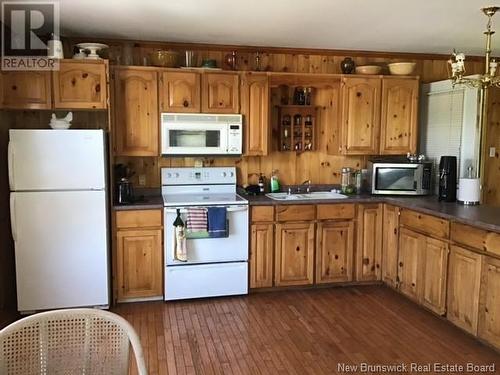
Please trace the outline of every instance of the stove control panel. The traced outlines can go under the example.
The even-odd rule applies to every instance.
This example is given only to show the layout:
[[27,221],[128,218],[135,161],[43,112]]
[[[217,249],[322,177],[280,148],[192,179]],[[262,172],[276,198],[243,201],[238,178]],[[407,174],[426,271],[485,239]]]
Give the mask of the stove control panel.
[[203,185],[216,184],[236,184],[236,167],[208,167],[204,168],[161,168],[161,177],[162,185],[195,185],[199,184]]

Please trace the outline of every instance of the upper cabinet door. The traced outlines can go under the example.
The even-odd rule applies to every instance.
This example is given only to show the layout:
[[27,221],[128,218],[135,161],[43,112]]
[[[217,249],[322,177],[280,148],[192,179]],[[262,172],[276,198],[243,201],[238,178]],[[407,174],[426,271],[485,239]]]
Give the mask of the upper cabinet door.
[[208,113],[239,113],[239,78],[238,74],[218,73],[204,73],[202,77],[202,111]]
[[380,109],[381,81],[379,77],[369,77],[365,78],[355,77],[344,77],[342,80],[342,141],[342,153],[350,155],[367,155],[378,154],[379,133],[380,123]]
[[159,86],[160,104],[161,112],[195,112],[193,113],[201,112],[201,89],[200,74],[195,72],[176,72],[169,71],[161,73],[160,85]]
[[54,97],[54,107],[62,109],[107,109],[107,62],[103,61],[91,62],[61,61],[59,70],[54,71],[53,77]]
[[158,156],[158,130],[159,126],[157,93],[157,75],[156,71],[144,69],[130,68],[116,70],[114,76],[114,118],[116,155],[127,156]]
[[242,76],[241,91],[241,111],[244,116],[244,128],[246,144],[245,154],[251,156],[268,155],[269,131],[269,84],[267,74],[257,74],[249,73]]
[[405,154],[408,152],[415,153],[417,145],[417,118],[418,104],[419,82],[417,78],[384,78],[382,81],[382,102],[381,131],[380,154]]
[[7,109],[51,109],[52,105],[51,86],[51,72],[47,71],[5,71],[0,73],[0,81],[1,85],[0,98],[0,108]]

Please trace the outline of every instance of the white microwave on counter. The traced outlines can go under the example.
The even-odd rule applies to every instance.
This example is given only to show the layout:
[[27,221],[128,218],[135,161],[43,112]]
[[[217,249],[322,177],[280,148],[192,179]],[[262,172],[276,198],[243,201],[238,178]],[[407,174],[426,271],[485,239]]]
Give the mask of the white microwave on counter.
[[161,155],[166,156],[214,155],[237,156],[242,154],[242,146],[243,130],[242,115],[238,114],[209,114],[161,113]]

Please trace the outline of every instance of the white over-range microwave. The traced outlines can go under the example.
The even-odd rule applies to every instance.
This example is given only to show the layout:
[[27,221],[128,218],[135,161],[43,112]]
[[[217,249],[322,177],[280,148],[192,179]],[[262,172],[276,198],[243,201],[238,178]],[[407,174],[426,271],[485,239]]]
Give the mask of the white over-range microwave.
[[242,115],[238,114],[191,114],[169,113],[161,113],[161,154],[167,156],[202,155],[242,155],[242,139],[243,135],[242,122]]

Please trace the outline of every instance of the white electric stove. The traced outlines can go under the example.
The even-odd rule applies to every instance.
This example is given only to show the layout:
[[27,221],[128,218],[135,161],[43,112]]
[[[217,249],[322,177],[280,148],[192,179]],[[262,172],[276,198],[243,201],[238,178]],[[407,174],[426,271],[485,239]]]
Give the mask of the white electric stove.
[[[162,192],[164,203],[165,294],[165,300],[171,300],[229,295],[248,294],[248,201],[236,194],[236,171],[234,167],[218,167],[216,168],[161,168]],[[186,223],[188,207],[226,207],[228,224],[228,236],[223,238],[205,238],[187,239],[187,262],[182,262],[175,259],[173,241],[173,223],[179,209],[182,220]]]

